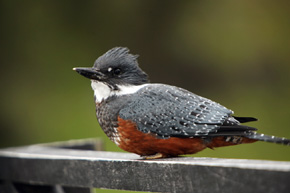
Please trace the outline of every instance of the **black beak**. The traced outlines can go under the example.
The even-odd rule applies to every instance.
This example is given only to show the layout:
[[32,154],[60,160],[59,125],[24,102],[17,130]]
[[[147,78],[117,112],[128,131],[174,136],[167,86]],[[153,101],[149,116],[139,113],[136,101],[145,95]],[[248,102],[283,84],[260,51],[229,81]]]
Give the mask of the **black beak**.
[[100,80],[104,79],[104,74],[97,70],[98,69],[92,68],[73,68],[73,70],[77,72],[81,75],[87,78],[96,80],[100,81]]

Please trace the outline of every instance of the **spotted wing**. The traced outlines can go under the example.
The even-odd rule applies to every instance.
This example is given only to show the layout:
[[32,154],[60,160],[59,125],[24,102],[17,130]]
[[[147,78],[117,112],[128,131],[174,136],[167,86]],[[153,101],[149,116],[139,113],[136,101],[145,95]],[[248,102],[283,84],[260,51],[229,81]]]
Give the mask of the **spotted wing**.
[[208,99],[201,97],[181,88],[160,84],[152,84],[141,89],[134,95],[132,101],[120,111],[120,116],[122,119],[131,120],[137,124],[139,130],[145,133],[155,133],[159,138],[178,137],[207,136],[230,135],[235,135],[238,133],[242,133],[249,128],[248,127],[239,125],[238,121],[230,116],[233,112],[221,105]]

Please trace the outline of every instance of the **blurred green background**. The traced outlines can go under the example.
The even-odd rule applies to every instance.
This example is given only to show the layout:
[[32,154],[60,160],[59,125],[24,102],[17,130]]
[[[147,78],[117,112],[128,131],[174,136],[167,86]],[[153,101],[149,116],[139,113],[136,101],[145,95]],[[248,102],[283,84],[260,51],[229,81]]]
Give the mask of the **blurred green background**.
[[[254,1],[250,0],[238,1],[197,1],[111,0],[63,1],[49,0],[34,1],[0,0],[0,8],[1,94],[1,106],[0,147],[15,146],[47,142],[96,137],[104,138],[107,151],[122,151],[108,140],[98,125],[96,117],[92,91],[90,87],[90,81],[71,71],[74,66],[92,66],[95,59],[111,48],[117,46],[127,46],[133,54],[139,54],[139,64],[149,75],[152,82],[159,82],[176,85],[218,102],[235,111],[235,115],[258,117],[259,121],[250,125],[259,128],[260,132],[290,138],[290,87],[290,1]],[[290,147],[260,142],[253,144],[222,148],[214,150],[206,150],[193,156],[279,160],[290,161]]]

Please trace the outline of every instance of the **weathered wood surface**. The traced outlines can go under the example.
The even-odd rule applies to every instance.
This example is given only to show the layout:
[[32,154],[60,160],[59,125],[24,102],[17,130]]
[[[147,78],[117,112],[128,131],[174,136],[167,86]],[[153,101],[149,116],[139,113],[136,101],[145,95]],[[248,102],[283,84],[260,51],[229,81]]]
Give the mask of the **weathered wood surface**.
[[24,147],[0,149],[0,184],[6,182],[13,182],[30,184],[35,185],[58,185],[70,187],[89,188],[94,187],[101,188],[156,192],[205,193],[209,192],[238,193],[252,192],[259,193],[290,193],[290,162],[285,162],[254,160],[230,159],[204,158],[198,158],[184,157],[154,160],[143,160],[138,156],[134,154],[97,151],[76,150],[59,148],[55,146],[37,145]]

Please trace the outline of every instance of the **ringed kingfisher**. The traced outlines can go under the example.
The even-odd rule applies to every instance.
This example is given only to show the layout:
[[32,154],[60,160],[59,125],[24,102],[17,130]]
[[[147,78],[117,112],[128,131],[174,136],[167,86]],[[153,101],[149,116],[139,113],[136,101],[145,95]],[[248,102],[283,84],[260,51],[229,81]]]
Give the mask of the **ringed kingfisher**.
[[156,84],[150,83],[147,75],[139,66],[137,60],[137,55],[130,54],[128,48],[122,47],[115,47],[108,51],[97,59],[92,68],[84,68],[80,67],[72,69],[81,75],[91,80],[91,86],[94,92],[97,119],[101,127],[105,133],[117,146],[126,151],[138,154],[146,159],[152,159],[169,157],[187,154],[194,154],[206,148],[213,148],[240,144],[251,143],[258,141],[264,141],[286,145],[290,145],[290,139],[281,138],[257,133],[255,128],[240,124],[258,120],[251,117],[239,117],[233,116],[233,112],[220,104],[208,99],[195,94],[182,88],[164,84]]

